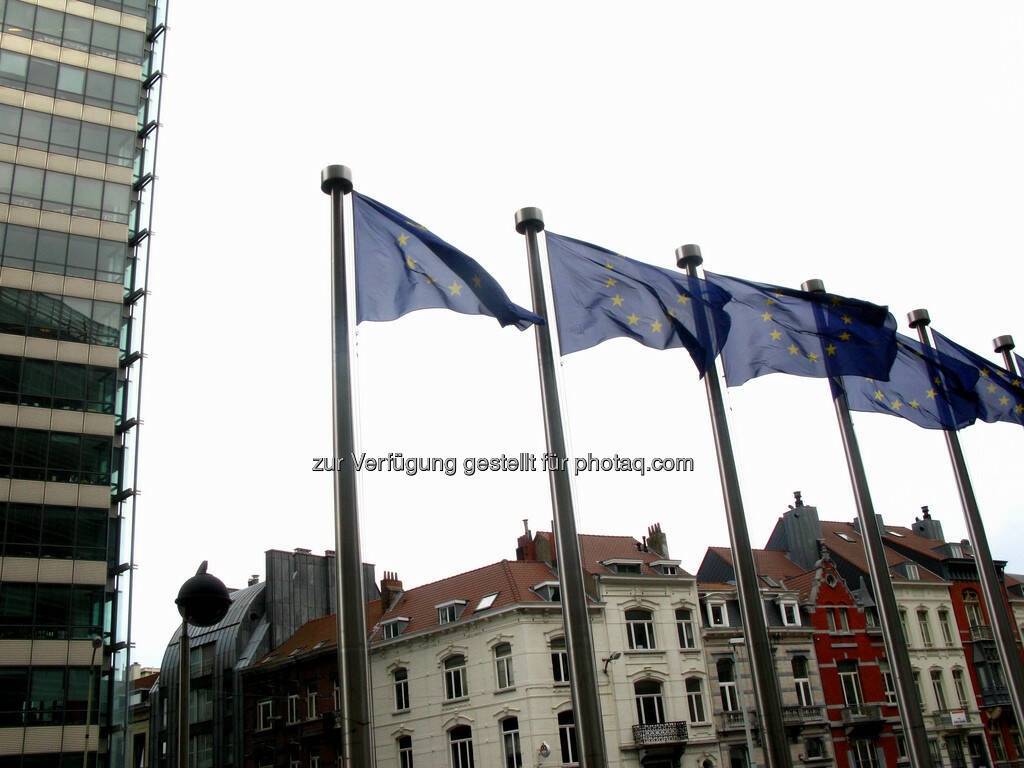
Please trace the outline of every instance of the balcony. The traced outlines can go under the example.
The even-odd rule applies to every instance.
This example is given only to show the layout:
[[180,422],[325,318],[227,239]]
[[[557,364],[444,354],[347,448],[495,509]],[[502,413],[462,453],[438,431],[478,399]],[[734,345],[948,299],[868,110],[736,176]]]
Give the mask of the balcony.
[[1017,759],[1015,760],[1011,760],[995,761],[995,768],[1024,768],[1024,759]]
[[[744,714],[742,710],[735,710],[733,711],[725,711],[720,713],[721,721],[721,725],[720,730],[725,731],[740,730],[744,730]],[[756,711],[747,711],[747,719],[752,730],[756,730],[758,721],[758,716]]]
[[964,709],[956,709],[954,710],[944,710],[932,713],[934,727],[942,729],[965,729],[971,727],[971,713]]
[[847,734],[853,736],[867,736],[877,733],[885,722],[880,704],[858,704],[845,706],[841,711],[841,723],[847,730]]
[[973,641],[993,641],[993,635],[992,628],[987,625],[971,625],[969,629],[970,635],[970,639]]
[[687,723],[683,721],[661,723],[641,724],[632,726],[634,743],[639,747],[645,747],[680,744],[685,744],[688,739]]
[[982,688],[981,692],[984,707],[1007,706],[1010,704],[1010,698],[1008,690],[1004,685],[996,688]]
[[782,711],[784,724],[788,726],[791,725],[799,725],[824,722],[825,718],[824,707],[819,705],[795,706],[783,706]]

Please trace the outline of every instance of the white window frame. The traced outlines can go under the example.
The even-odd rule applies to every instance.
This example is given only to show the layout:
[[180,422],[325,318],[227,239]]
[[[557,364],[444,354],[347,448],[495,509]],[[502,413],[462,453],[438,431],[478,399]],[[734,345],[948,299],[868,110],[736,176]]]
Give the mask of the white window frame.
[[882,677],[884,693],[887,705],[897,706],[898,702],[896,693],[893,674],[886,661],[882,660],[879,665]]
[[964,669],[957,667],[952,669],[951,673],[955,691],[960,707],[965,709],[968,708],[970,702],[965,685],[964,676]]
[[933,694],[935,697],[937,711],[947,710],[948,706],[945,693],[943,669],[930,669],[930,678]]
[[921,635],[923,646],[927,648],[933,647],[934,643],[932,638],[930,625],[929,612],[925,609],[917,609],[916,614]]
[[864,700],[859,673],[859,665],[855,665],[851,671],[838,671],[844,700],[847,707],[856,712],[862,711],[864,704]]
[[500,724],[503,764],[504,768],[523,768],[523,762],[520,735],[518,723],[518,718],[513,716],[503,719]]
[[796,689],[797,699],[800,706],[813,706],[813,697],[809,674],[810,676],[809,661],[803,654],[797,656],[803,659],[805,675],[801,677],[796,676],[797,671],[794,664],[796,657],[791,660],[791,665],[793,668],[794,684]]
[[570,709],[568,712],[572,718],[572,723],[563,723],[561,718],[567,712],[559,713],[557,720],[558,731],[562,763],[562,767],[575,766],[579,765],[578,745],[574,714]]
[[287,698],[287,706],[286,710],[287,718],[286,722],[290,725],[299,722],[300,718],[298,713],[300,697],[297,693],[293,694],[289,694]]
[[272,727],[273,713],[273,699],[265,699],[258,702],[257,707],[257,731],[264,731],[268,730]]
[[[690,718],[690,722],[694,724],[701,724],[709,722],[707,718],[708,713],[703,701],[703,685],[700,677],[690,676],[684,682],[684,689],[686,692],[688,713]],[[696,682],[696,690],[691,690],[690,681]],[[695,716],[702,715],[699,719]]]
[[437,612],[439,625],[453,623],[459,619],[467,601],[457,599],[448,601],[435,605]]
[[[725,602],[718,600],[712,601],[708,600],[706,604],[707,615],[709,627],[715,628],[720,627],[728,627],[729,623],[727,607]],[[719,613],[719,620],[716,620],[716,608]]]
[[[696,648],[692,609],[683,607],[676,609],[675,614],[678,638],[682,649],[692,649]],[[685,614],[681,617],[680,613]]]
[[[784,626],[800,626],[799,607],[797,602],[793,600],[783,600],[779,603],[782,620]],[[788,615],[791,610],[792,616]]]
[[381,623],[381,638],[386,640],[395,638],[399,636],[410,621],[410,617],[397,617],[387,620]]
[[306,712],[307,720],[314,720],[318,715],[318,692],[315,685],[307,685],[306,702]]
[[952,627],[950,620],[949,612],[945,609],[938,610],[938,618],[941,632],[944,643],[947,647],[955,646],[952,631]]
[[[506,642],[495,646],[494,651],[496,690],[509,690],[515,687],[512,649],[511,644]],[[506,652],[499,655],[499,650],[506,649]]]
[[855,739],[850,742],[850,746],[853,759],[853,768],[878,768],[878,758],[874,743],[868,739]]
[[[404,734],[395,739],[398,752],[400,768],[413,768],[413,751],[411,735]],[[403,740],[407,740],[407,744],[403,744]]]
[[408,711],[410,707],[408,669],[404,667],[398,667],[392,671],[392,680],[394,688],[394,711],[399,712]]
[[[637,723],[641,725],[650,724],[658,724],[666,722],[663,692],[663,687],[659,680],[646,679],[634,682],[634,696],[637,712]],[[636,686],[642,683],[653,684],[657,686],[657,691],[652,693],[637,693]],[[648,709],[653,709],[653,712],[648,712]],[[647,718],[652,715],[651,719]]]
[[[449,753],[451,761],[451,768],[470,768],[474,765],[473,748],[473,742],[471,726],[458,726],[448,731]],[[469,736],[456,739],[454,736],[454,730],[464,727],[469,729]]]
[[568,663],[567,651],[564,638],[553,638],[550,642],[550,649],[552,664],[553,681],[556,685],[569,683],[571,679],[571,670]]
[[[455,654],[444,660],[444,701],[455,701],[468,697],[468,689],[466,685],[466,677],[467,661],[466,657],[460,654]],[[458,666],[448,666],[449,662],[453,662],[457,659],[461,659],[462,663]]]
[[[653,612],[645,608],[630,608],[625,611],[628,646],[629,650],[655,650],[657,647],[654,632]],[[646,613],[646,618],[629,618],[629,613],[638,612]]]

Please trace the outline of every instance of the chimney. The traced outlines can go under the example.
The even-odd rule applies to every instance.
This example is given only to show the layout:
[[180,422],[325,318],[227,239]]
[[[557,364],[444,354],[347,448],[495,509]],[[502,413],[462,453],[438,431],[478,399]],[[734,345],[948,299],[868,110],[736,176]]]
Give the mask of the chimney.
[[655,523],[648,528],[648,535],[646,541],[649,549],[659,554],[665,559],[669,559],[669,552],[667,544],[667,537],[663,531],[659,523]]
[[247,586],[253,586],[259,583],[260,578],[258,574],[254,574],[249,577]]
[[401,595],[403,591],[403,586],[402,581],[398,579],[396,572],[385,572],[380,584],[380,589],[382,605],[385,611],[389,610]]
[[801,491],[794,492],[795,503],[783,515],[780,522],[783,536],[783,545],[788,557],[806,570],[812,569],[819,558],[818,541],[824,539],[816,507],[806,506],[802,500]]
[[533,561],[537,560],[536,553],[536,549],[531,532],[529,528],[528,519],[523,519],[524,534],[518,537],[517,542],[516,555],[517,561]]
[[915,521],[912,527],[913,532],[926,538],[943,543],[944,539],[941,523],[931,517],[928,506],[922,506],[922,518]]

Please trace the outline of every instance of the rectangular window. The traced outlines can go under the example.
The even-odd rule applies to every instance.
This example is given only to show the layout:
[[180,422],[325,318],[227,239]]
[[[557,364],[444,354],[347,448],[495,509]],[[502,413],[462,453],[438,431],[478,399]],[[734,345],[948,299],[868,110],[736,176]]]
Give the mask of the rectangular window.
[[907,621],[907,614],[906,610],[901,608],[899,611],[900,622],[904,640],[909,645],[910,643],[910,639]]
[[498,690],[505,690],[513,687],[515,682],[513,671],[511,645],[507,643],[501,643],[494,648],[496,672],[496,682]]
[[845,702],[848,708],[855,713],[861,713],[863,709],[863,697],[859,677],[858,667],[856,661],[844,660],[838,662],[838,669]]
[[459,602],[441,606],[437,607],[438,613],[438,623],[441,624],[451,623],[457,620],[462,606]]
[[299,704],[300,698],[298,694],[290,694],[287,699],[287,724],[293,724],[299,722]]
[[558,725],[562,766],[575,766],[579,763],[577,739],[573,712],[569,711],[558,714]]
[[938,613],[940,627],[943,643],[947,646],[951,646],[955,645],[953,638],[949,614],[947,610],[940,610]]
[[886,662],[880,662],[880,669],[882,676],[886,703],[890,705],[897,705],[897,699],[894,684],[894,679],[891,671]]
[[719,686],[720,690],[723,711],[728,712],[734,712],[739,710],[736,682],[720,682]]
[[728,626],[728,621],[725,604],[723,603],[713,603],[709,602],[707,605],[708,617],[708,622],[711,627],[723,627]]
[[680,608],[676,610],[676,623],[680,648],[689,649],[695,648],[695,636],[692,618],[692,610]]
[[518,726],[518,719],[514,716],[501,721],[502,741],[502,747],[504,768],[522,768],[523,764],[519,731]]
[[553,679],[554,683],[568,683],[570,680],[570,672],[564,638],[556,638],[550,642]]
[[410,708],[409,698],[408,677],[407,669],[400,668],[395,670],[393,674],[395,695],[395,711],[404,711]]
[[627,624],[627,636],[629,649],[637,650],[647,650],[656,648],[652,615],[650,611],[639,609],[625,611],[625,616]]
[[923,644],[926,647],[932,647],[933,643],[930,629],[930,625],[928,611],[923,609],[917,611],[917,617]]
[[948,709],[944,690],[943,675],[942,670],[936,669],[930,670],[930,677],[937,710],[942,711]]
[[272,717],[272,705],[273,703],[271,699],[266,699],[259,702],[257,706],[257,731],[267,730],[271,727]]
[[800,622],[799,617],[798,607],[796,603],[786,601],[781,604],[781,611],[783,623],[786,626],[799,626]]
[[920,701],[921,711],[925,712],[927,708],[926,704],[926,700],[920,685],[920,672],[917,670],[912,670],[912,677],[916,692]]
[[796,679],[795,683],[798,701],[801,706],[810,706],[813,704],[813,700],[810,682],[808,679]]
[[960,706],[965,708],[969,706],[969,701],[965,685],[963,669],[955,668],[951,671],[956,695]]
[[942,764],[941,752],[939,743],[937,739],[929,739],[929,751],[933,766],[941,766]]
[[877,757],[874,744],[871,740],[863,739],[859,739],[852,742],[852,749],[855,768],[878,768]]
[[705,723],[706,719],[702,696],[702,685],[699,678],[691,677],[686,680],[686,689],[690,723]]
[[318,695],[317,688],[312,685],[307,687],[306,706],[306,715],[308,720],[315,719],[318,715]]
[[445,677],[445,699],[449,701],[466,697],[467,693],[465,676],[466,666],[466,660],[464,656],[459,655],[450,657],[444,661]]

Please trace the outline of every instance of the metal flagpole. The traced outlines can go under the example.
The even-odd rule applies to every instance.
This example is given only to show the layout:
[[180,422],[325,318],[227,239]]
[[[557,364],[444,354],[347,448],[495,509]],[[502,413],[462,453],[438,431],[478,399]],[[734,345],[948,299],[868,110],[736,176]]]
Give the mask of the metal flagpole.
[[[931,768],[932,762],[919,694],[913,680],[912,669],[884,550],[883,543],[845,393],[836,377],[830,377],[829,381],[853,489],[867,562],[871,587],[880,608],[880,618],[887,657],[890,661],[911,765],[920,768]],[[802,284],[801,289],[810,292],[825,292],[822,280],[812,279]]]
[[328,165],[321,173],[321,190],[331,197],[332,300],[333,335],[332,346],[333,376],[334,457],[336,468],[334,475],[334,510],[338,599],[337,614],[339,685],[341,690],[342,722],[342,752],[345,765],[354,768],[373,768],[374,760],[369,670],[358,515],[357,475],[354,463],[355,445],[355,415],[352,391],[352,348],[350,335],[354,325],[354,306],[349,305],[346,276],[354,273],[344,245],[343,203],[345,195],[353,189],[351,170],[344,165]]
[[1011,335],[1002,335],[993,339],[994,351],[1002,354],[1006,368],[1011,373],[1019,375],[1022,373],[1017,368],[1011,352],[1015,346],[1013,339]]
[[[1010,698],[1018,724],[1024,724],[1024,665],[1018,652],[1007,605],[994,564],[981,517],[956,430],[943,430],[952,463],[970,541],[989,618],[993,625],[995,643],[1002,666],[1006,675]],[[929,313],[924,308],[908,312],[909,325],[917,329],[921,342],[931,348],[932,342],[926,326],[930,323]]]
[[[749,653],[757,708],[761,716],[762,736],[767,768],[790,768],[792,763],[782,715],[781,697],[758,585],[755,565],[744,514],[738,476],[732,449],[716,362],[712,361],[704,377],[717,455],[735,571],[743,629]],[[703,262],[699,245],[685,245],[676,249],[676,263],[692,277],[697,277],[697,268]],[[706,316],[695,311],[695,322],[706,323]]]
[[587,768],[605,768],[607,761],[593,642],[588,615],[587,597],[583,580],[582,561],[575,521],[571,482],[567,464],[569,459],[563,427],[551,330],[554,316],[548,313],[537,234],[545,228],[540,208],[528,207],[516,211],[515,220],[516,231],[525,235],[534,312],[547,320],[545,325],[535,324],[542,399],[544,406],[548,462],[547,467],[553,503],[556,552],[566,646],[571,672],[571,687],[576,731],[581,752],[581,765]]

